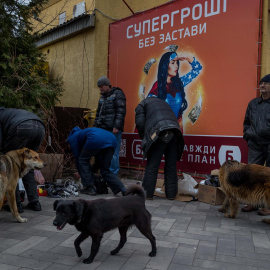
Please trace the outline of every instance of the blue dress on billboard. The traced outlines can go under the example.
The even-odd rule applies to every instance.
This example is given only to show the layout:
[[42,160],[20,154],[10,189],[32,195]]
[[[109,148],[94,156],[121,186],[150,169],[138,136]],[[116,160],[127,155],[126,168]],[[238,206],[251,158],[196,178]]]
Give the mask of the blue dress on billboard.
[[[165,100],[170,106],[175,114],[179,121],[181,121],[182,115],[180,112],[183,100],[182,95],[180,91],[174,87],[172,83],[167,83],[166,88],[167,96]],[[198,60],[194,57],[194,59],[192,63],[190,63],[192,70],[185,75],[181,77],[180,78],[182,82],[184,87],[190,83],[191,81],[197,77],[202,69],[202,67]],[[156,81],[153,86],[148,95],[148,97],[158,97],[158,81]]]

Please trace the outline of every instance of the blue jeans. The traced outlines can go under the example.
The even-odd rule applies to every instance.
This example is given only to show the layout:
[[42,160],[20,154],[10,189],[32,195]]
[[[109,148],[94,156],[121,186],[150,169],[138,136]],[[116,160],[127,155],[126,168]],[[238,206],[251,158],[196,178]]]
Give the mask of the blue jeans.
[[117,140],[117,145],[113,156],[111,162],[110,169],[115,175],[119,175],[118,174],[120,168],[119,159],[119,154],[121,143],[122,131],[117,132],[119,133],[114,134]]
[[100,173],[107,184],[114,194],[116,194],[121,191],[121,192],[125,192],[125,187],[115,174],[110,171],[109,167],[115,150],[111,147],[108,148],[91,150],[83,149],[79,157],[79,170],[81,178],[82,183],[84,187],[94,187],[94,178],[92,170],[92,167],[90,163],[90,159],[94,156],[98,161],[100,168]]

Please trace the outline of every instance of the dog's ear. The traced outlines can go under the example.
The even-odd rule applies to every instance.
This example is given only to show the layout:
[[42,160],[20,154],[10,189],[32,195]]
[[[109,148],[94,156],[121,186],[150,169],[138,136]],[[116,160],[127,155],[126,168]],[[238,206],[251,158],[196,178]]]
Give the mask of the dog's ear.
[[81,222],[83,212],[84,208],[84,204],[83,201],[79,200],[77,200],[73,202],[73,204],[75,207],[75,208],[77,215],[77,223]]
[[55,200],[55,201],[53,205],[53,210],[55,211],[59,202],[61,202],[59,200]]
[[27,158],[28,157],[30,153],[30,149],[26,148],[24,148],[24,154]]
[[[26,155],[25,151],[28,150],[29,152],[29,149],[25,147],[22,148],[17,150],[16,151],[19,156],[26,156]],[[28,153],[27,156],[29,153],[28,151]]]
[[16,150],[18,155],[19,155],[23,156],[28,157],[30,153],[30,149],[29,149],[25,147],[21,148],[23,149]]

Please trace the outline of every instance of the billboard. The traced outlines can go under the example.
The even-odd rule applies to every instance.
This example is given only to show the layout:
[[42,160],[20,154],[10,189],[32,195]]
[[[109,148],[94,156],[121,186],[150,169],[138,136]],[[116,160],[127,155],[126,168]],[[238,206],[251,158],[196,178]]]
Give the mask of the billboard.
[[158,93],[165,93],[165,101],[169,103],[178,119],[184,135],[186,145],[182,159],[178,165],[179,170],[188,172],[209,173],[211,169],[219,168],[226,159],[234,159],[247,163],[247,144],[242,140],[243,130],[243,119],[248,102],[256,96],[258,56],[258,52],[260,0],[180,0],[171,2],[156,8],[135,15],[111,24],[110,29],[109,54],[109,77],[113,86],[118,86],[124,90],[127,100],[127,113],[120,155],[120,162],[124,164],[137,164],[142,165],[142,155],[140,145],[140,139],[136,133],[135,120],[135,108],[142,99],[148,96],[163,96]]

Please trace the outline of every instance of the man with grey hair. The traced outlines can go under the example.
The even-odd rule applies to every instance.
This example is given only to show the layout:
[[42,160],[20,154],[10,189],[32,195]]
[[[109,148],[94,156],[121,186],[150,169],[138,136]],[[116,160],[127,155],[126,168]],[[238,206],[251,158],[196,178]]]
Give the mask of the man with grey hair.
[[120,169],[119,162],[119,152],[121,144],[121,138],[124,127],[124,124],[126,112],[126,98],[124,92],[120,88],[116,87],[112,87],[110,81],[107,77],[103,76],[98,79],[97,84],[100,90],[101,96],[99,100],[96,116],[94,123],[94,127],[98,127],[109,131],[113,133],[117,140],[117,146],[114,153],[111,164],[110,170],[117,175]]
[[[251,164],[265,165],[266,167],[270,167],[270,127],[269,123],[270,115],[270,73],[261,79],[259,83],[260,96],[253,99],[249,102],[246,112],[243,126],[244,128],[244,133],[243,138],[247,141],[248,147],[248,163]],[[270,208],[263,208],[258,211],[258,214],[263,216],[270,215]],[[242,208],[242,212],[249,212],[257,209],[258,208],[251,205],[247,205]]]

